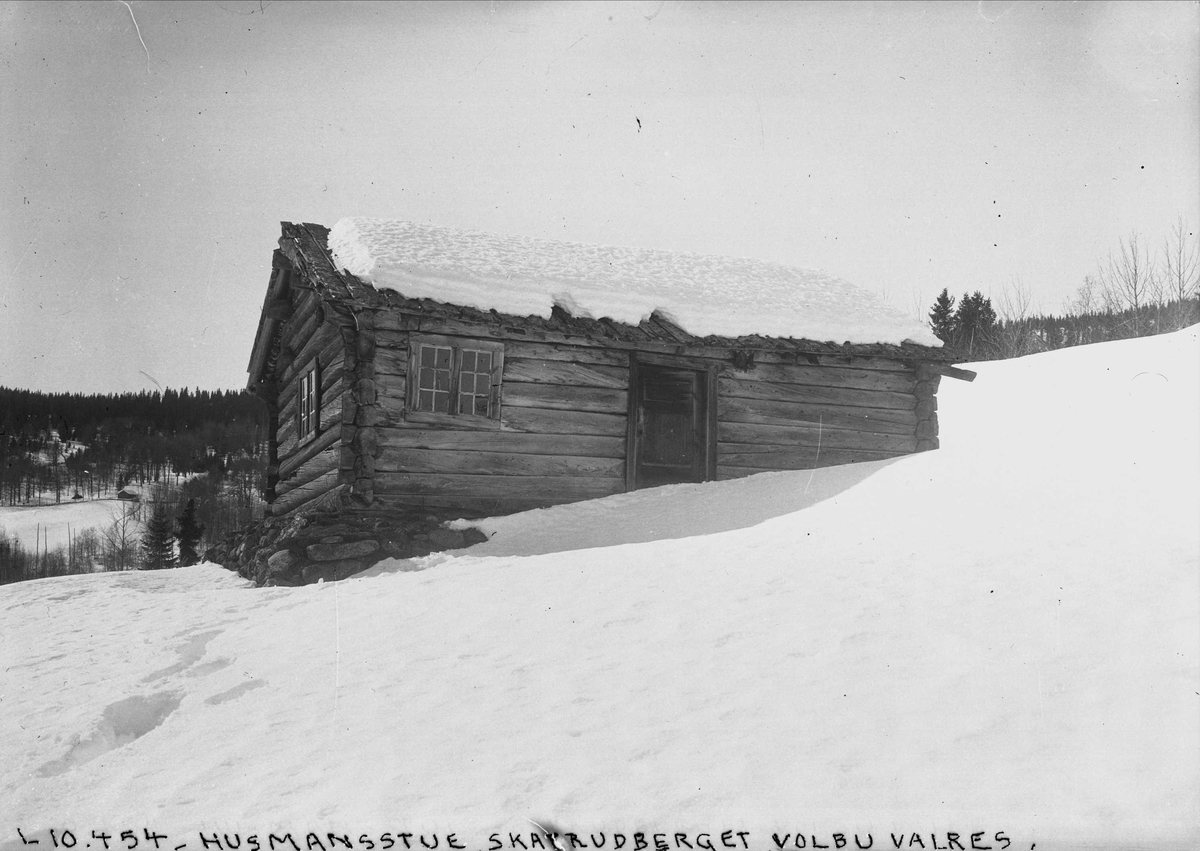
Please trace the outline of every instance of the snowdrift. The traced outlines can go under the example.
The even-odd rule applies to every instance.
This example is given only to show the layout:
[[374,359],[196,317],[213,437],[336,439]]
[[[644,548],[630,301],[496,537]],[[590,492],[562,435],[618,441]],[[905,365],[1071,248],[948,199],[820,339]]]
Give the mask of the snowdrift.
[[138,831],[149,828],[190,849],[262,846],[344,848],[416,847],[539,848],[536,823],[561,834],[567,848],[669,847],[830,848],[933,848],[1196,847],[1200,817],[1200,531],[1200,344],[1195,331],[979,365],[976,383],[947,382],[942,393],[943,450],[896,461],[643,492],[484,522],[488,544],[411,563],[387,562],[346,583],[256,590],[214,565],[154,573],[69,577],[0,588],[0,848],[52,849],[65,830],[99,850],[91,831]]

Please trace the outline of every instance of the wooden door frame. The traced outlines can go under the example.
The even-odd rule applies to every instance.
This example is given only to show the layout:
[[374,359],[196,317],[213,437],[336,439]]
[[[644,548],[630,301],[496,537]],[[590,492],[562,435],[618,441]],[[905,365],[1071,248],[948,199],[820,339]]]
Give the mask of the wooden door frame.
[[709,360],[631,351],[628,393],[626,472],[626,492],[633,492],[636,488],[636,464],[638,448],[637,423],[638,395],[638,383],[642,367],[662,367],[699,373],[702,377],[700,384],[703,397],[700,402],[705,408],[700,419],[705,428],[704,453],[704,481],[715,480],[717,464],[717,384],[718,364]]

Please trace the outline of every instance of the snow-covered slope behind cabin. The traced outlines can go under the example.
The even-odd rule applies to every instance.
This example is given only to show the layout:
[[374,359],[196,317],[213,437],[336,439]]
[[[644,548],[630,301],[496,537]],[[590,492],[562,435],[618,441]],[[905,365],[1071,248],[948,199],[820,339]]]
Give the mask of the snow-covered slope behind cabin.
[[39,506],[0,506],[0,533],[10,540],[16,537],[23,549],[33,552],[36,547],[52,550],[67,547],[71,538],[88,529],[101,530],[108,527],[132,505],[128,502],[116,499],[98,499],[82,501],[67,501],[60,504]]
[[488,834],[530,833],[532,820],[581,834],[646,831],[695,833],[746,830],[751,848],[774,848],[771,833],[804,834],[834,848],[833,833],[872,835],[875,848],[948,847],[949,832],[993,847],[1030,848],[1194,847],[1199,836],[1200,458],[1200,344],[1195,331],[978,366],[976,383],[943,382],[943,450],[886,463],[655,490],[485,522],[494,539],[460,554],[384,565],[361,579],[297,589],[251,589],[218,567],[48,580],[0,588],[0,848],[17,848],[15,828],[142,826],[193,831],[412,832],[454,831],[468,849],[489,848]]

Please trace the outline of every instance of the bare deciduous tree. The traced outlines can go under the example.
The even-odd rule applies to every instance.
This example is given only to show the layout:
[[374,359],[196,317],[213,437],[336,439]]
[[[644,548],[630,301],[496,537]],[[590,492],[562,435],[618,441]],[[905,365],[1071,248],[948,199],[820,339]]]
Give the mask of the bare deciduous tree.
[[133,506],[123,506],[119,514],[115,515],[110,525],[102,529],[101,562],[107,571],[117,571],[135,569],[138,565],[138,549],[140,541],[140,530]]
[[1164,240],[1164,256],[1161,276],[1165,297],[1170,300],[1184,301],[1200,294],[1200,249],[1196,233],[1189,229],[1185,220],[1180,216],[1169,234]]
[[1023,281],[1020,276],[1016,276],[1003,286],[996,305],[998,314],[1001,319],[1011,322],[1019,322],[1027,319],[1032,315],[1033,301],[1032,291]]
[[1033,293],[1018,275],[1004,285],[997,300],[997,313],[1002,321],[997,343],[1000,355],[1007,358],[1018,357],[1042,351],[1046,348],[1045,341],[1039,334],[1032,321],[1033,313]]
[[1080,316],[1098,312],[1102,306],[1102,298],[1101,287],[1096,277],[1092,276],[1085,276],[1084,282],[1077,290],[1073,298],[1069,299],[1064,305],[1064,312],[1069,315]]
[[1100,267],[1099,278],[1103,294],[1107,302],[1118,309],[1129,309],[1133,311],[1134,336],[1140,335],[1140,312],[1151,300],[1156,278],[1153,260],[1139,233],[1135,230],[1131,232],[1128,238],[1120,240],[1118,251],[1115,255],[1110,253],[1107,264]]
[[101,550],[101,542],[99,533],[93,528],[88,528],[81,531],[74,541],[74,560],[87,570],[91,570],[94,564],[99,558]]

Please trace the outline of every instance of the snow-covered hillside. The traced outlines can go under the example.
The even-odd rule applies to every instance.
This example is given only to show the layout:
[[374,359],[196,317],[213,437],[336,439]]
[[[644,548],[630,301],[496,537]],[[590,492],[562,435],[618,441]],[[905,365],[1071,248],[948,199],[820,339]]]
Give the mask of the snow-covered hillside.
[[356,849],[423,847],[534,848],[534,822],[578,837],[572,848],[663,847],[798,848],[890,848],[1192,848],[1200,842],[1200,345],[1196,330],[979,366],[975,384],[942,383],[942,450],[896,461],[649,491],[485,522],[493,538],[477,548],[409,563],[388,562],[346,583],[255,590],[216,566],[38,581],[0,588],[0,848],[50,850],[69,827],[77,843],[125,848],[120,831],[159,831],[163,848],[204,849],[201,835],[257,851],[289,831],[298,848],[345,848],[327,833],[345,834]]
[[124,512],[130,510],[132,503],[117,499],[99,499],[75,502],[69,501],[55,505],[33,506],[0,506],[0,532],[10,539],[17,538],[24,549],[33,552],[36,543],[51,550],[61,547],[67,547],[70,538],[87,529],[99,530],[107,527]]

